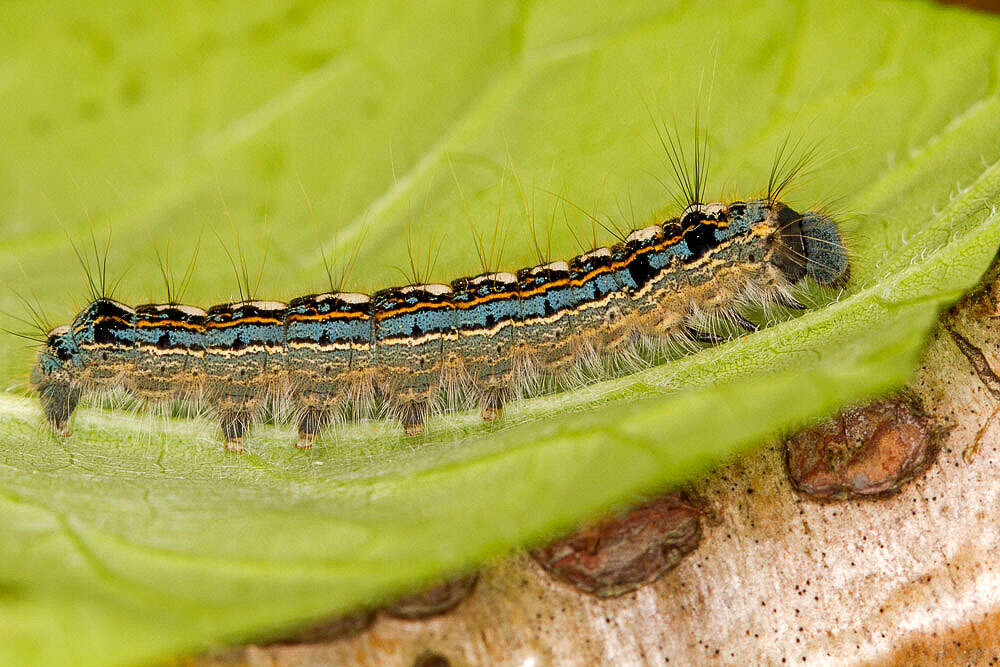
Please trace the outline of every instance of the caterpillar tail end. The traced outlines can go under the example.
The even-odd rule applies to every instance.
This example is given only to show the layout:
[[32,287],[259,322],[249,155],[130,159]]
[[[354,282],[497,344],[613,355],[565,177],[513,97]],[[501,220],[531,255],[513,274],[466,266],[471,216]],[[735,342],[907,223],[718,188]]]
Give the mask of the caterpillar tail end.
[[62,326],[54,329],[48,333],[44,348],[40,350],[31,371],[30,380],[32,386],[38,393],[44,417],[54,432],[62,436],[69,436],[71,432],[67,423],[82,397],[82,387],[73,380],[72,368],[78,352],[68,326]]
[[54,432],[63,437],[67,437],[72,434],[68,425],[69,419],[81,397],[81,392],[70,384],[58,383],[46,383],[37,387],[39,392],[40,400],[45,418]]

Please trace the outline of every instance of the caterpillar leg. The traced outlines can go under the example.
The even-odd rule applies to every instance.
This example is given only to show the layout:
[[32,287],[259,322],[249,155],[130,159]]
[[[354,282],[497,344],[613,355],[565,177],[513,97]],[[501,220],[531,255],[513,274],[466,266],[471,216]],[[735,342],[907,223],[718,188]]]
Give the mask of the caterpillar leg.
[[298,440],[295,446],[301,449],[306,449],[311,448],[316,437],[320,431],[331,423],[334,414],[332,409],[323,407],[313,406],[307,406],[302,412],[298,424]]
[[243,451],[243,442],[245,435],[253,420],[250,411],[243,407],[233,407],[220,410],[220,424],[225,442],[224,446],[227,451],[236,452]]
[[782,291],[776,291],[774,295],[774,299],[777,304],[794,310],[807,310],[808,307],[790,295]]
[[759,331],[759,326],[738,313],[733,312],[730,316],[732,318],[733,322],[746,331],[751,333]]
[[63,436],[69,436],[68,421],[81,397],[80,389],[69,383],[48,382],[39,387],[39,396],[44,416],[55,432]]
[[420,435],[424,433],[424,424],[428,410],[428,402],[421,400],[413,400],[397,404],[396,412],[406,435],[411,437]]
[[684,333],[696,342],[708,344],[718,344],[724,341],[724,338],[714,333],[697,329],[694,327],[689,325],[684,327]]
[[501,417],[503,409],[508,397],[508,390],[504,387],[488,387],[483,393],[480,400],[480,410],[481,416],[484,421],[495,421]]

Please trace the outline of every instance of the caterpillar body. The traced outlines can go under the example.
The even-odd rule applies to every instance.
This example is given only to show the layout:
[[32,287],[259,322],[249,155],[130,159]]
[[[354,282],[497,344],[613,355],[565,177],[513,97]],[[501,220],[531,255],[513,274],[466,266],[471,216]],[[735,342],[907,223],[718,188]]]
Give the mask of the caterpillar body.
[[442,394],[471,389],[484,420],[498,419],[506,402],[540,379],[566,377],[584,360],[632,354],[643,341],[714,340],[714,334],[696,328],[714,317],[751,330],[757,327],[742,314],[747,307],[774,304],[804,309],[790,289],[807,277],[822,285],[842,285],[849,276],[849,261],[835,220],[820,212],[797,212],[774,197],[744,201],[688,205],[681,216],[633,231],[616,244],[564,260],[508,272],[492,272],[454,280],[449,284],[412,284],[367,294],[339,292],[306,295],[286,303],[252,300],[216,305],[206,310],[174,303],[128,306],[109,298],[97,298],[67,325],[49,331],[30,375],[47,420],[57,432],[68,434],[68,421],[82,396],[123,387],[141,399],[205,401],[218,418],[227,450],[238,450],[251,425],[269,404],[287,399],[293,407],[300,447],[310,447],[319,432],[340,414],[361,415],[374,401],[400,422],[407,435],[421,434],[426,415]]

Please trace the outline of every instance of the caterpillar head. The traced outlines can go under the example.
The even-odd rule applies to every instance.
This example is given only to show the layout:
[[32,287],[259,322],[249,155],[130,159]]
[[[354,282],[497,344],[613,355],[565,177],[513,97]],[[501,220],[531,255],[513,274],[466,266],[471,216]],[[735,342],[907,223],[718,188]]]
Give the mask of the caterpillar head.
[[777,225],[777,244],[774,260],[775,264],[790,283],[795,283],[807,276],[821,285],[838,287],[845,285],[850,275],[850,264],[846,249],[835,221],[825,214],[814,211],[799,213],[780,203],[774,203]]
[[65,434],[69,417],[80,398],[80,392],[72,381],[71,369],[78,355],[78,351],[68,326],[60,326],[48,333],[45,345],[39,352],[31,372],[31,383],[39,395],[45,417],[50,424],[58,431]]

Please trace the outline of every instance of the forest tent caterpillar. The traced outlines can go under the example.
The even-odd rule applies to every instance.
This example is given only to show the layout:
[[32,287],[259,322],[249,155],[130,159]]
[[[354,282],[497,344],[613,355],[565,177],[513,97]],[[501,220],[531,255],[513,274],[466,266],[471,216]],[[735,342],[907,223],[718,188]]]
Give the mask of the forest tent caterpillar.
[[319,432],[345,409],[360,415],[377,397],[409,435],[421,434],[425,418],[441,393],[468,388],[476,395],[483,420],[497,419],[507,401],[540,378],[568,376],[586,359],[631,354],[644,341],[715,341],[715,334],[695,328],[707,315],[750,331],[757,328],[740,311],[772,303],[802,310],[790,290],[807,277],[824,286],[843,285],[850,274],[848,256],[835,220],[820,211],[797,212],[778,199],[781,192],[801,166],[800,162],[776,185],[774,169],[765,199],[701,204],[701,174],[697,164],[693,180],[677,176],[688,203],[681,216],[632,231],[615,244],[563,261],[550,262],[512,272],[488,272],[442,284],[412,284],[365,294],[335,291],[299,297],[288,303],[250,299],[203,309],[174,303],[143,305],[133,308],[100,294],[67,325],[49,331],[30,376],[48,422],[59,433],[68,433],[68,421],[82,395],[124,387],[141,399],[205,401],[218,417],[227,449],[239,450],[246,432],[269,403],[291,400],[298,428],[298,447],[309,447]]

